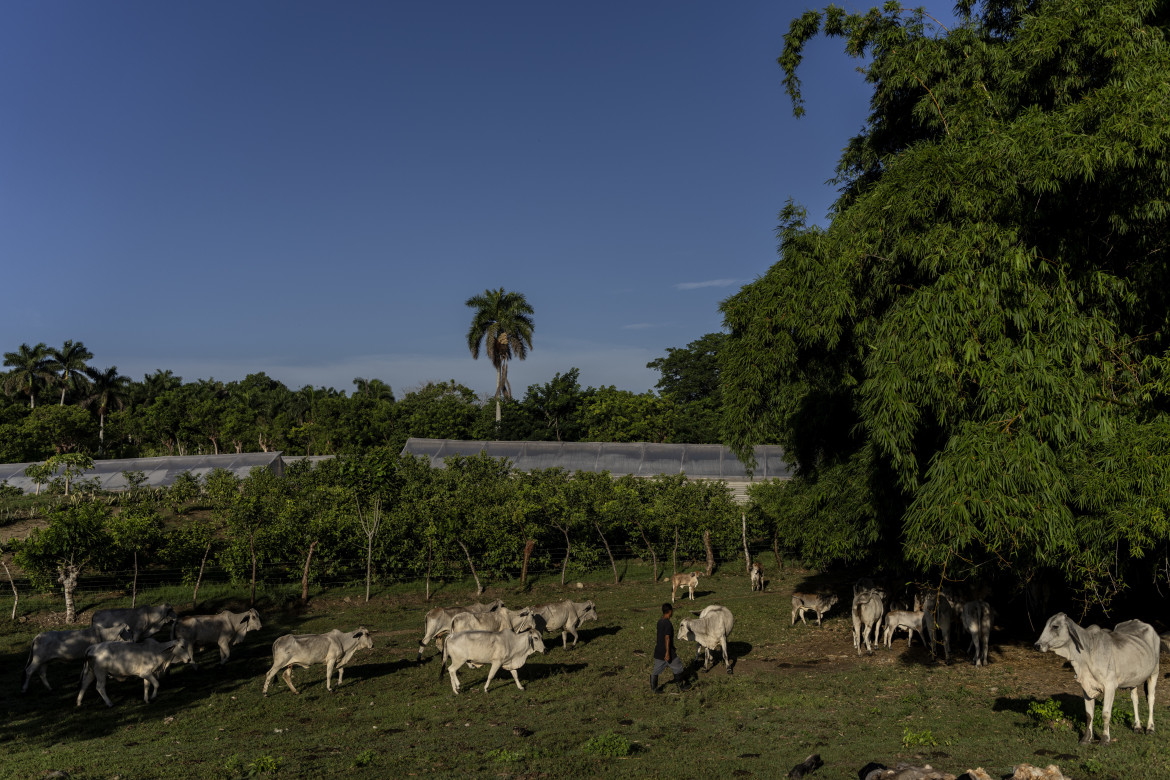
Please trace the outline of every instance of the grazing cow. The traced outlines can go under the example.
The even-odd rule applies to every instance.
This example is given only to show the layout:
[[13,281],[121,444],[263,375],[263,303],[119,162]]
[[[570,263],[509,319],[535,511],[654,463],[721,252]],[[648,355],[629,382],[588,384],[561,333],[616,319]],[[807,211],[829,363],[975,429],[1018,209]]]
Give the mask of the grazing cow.
[[337,687],[341,685],[345,667],[358,649],[370,649],[374,646],[369,630],[361,626],[354,632],[345,632],[335,629],[325,634],[285,635],[273,642],[273,663],[266,676],[262,693],[266,696],[271,682],[283,668],[283,679],[294,694],[299,694],[292,681],[292,671],[294,666],[306,668],[315,663],[326,663],[326,687],[331,693],[334,689],[330,684],[334,669],[337,669]]
[[168,624],[177,620],[177,614],[171,605],[165,604],[132,608],[110,609],[95,611],[90,622],[93,627],[107,627],[122,623],[130,627],[133,634],[133,641],[138,642],[155,634]]
[[47,678],[47,664],[53,660],[84,661],[87,650],[94,645],[104,642],[120,641],[127,642],[132,640],[132,631],[126,624],[120,623],[109,627],[93,627],[77,630],[48,631],[38,634],[33,640],[25,671],[25,677],[21,691],[26,693],[32,677],[39,671],[40,677],[46,689],[52,690]]
[[451,631],[451,622],[455,616],[468,612],[479,614],[493,611],[503,606],[502,600],[498,600],[486,605],[477,603],[464,607],[437,607],[428,611],[425,617],[424,637],[420,641],[418,650],[417,661],[421,663],[423,651],[426,645],[436,637]]
[[1048,620],[1035,648],[1042,652],[1051,651],[1071,662],[1077,681],[1081,683],[1088,726],[1080,742],[1087,745],[1092,739],[1096,696],[1103,696],[1103,725],[1101,745],[1110,742],[1110,722],[1116,689],[1130,689],[1134,712],[1134,732],[1141,732],[1138,689],[1145,682],[1148,707],[1147,733],[1154,732],[1154,700],[1159,671],[1160,639],[1153,627],[1139,620],[1131,620],[1117,624],[1112,631],[1095,626],[1082,628],[1063,613],[1057,613]]
[[963,604],[961,612],[962,628],[970,634],[971,640],[971,653],[976,667],[986,666],[988,662],[988,648],[992,619],[992,607],[984,600],[972,600]]
[[76,700],[76,706],[80,707],[84,696],[89,686],[96,681],[96,689],[108,707],[114,706],[106,691],[107,679],[111,677],[115,679],[142,678],[144,686],[144,702],[148,703],[157,696],[160,676],[173,664],[191,662],[191,654],[186,642],[180,639],[160,643],[150,638],[140,643],[105,642],[94,645],[87,650],[81,681],[81,687]]
[[574,648],[578,640],[578,628],[584,621],[597,620],[597,615],[593,601],[577,602],[566,600],[561,602],[545,604],[535,607],[532,611],[537,630],[542,634],[549,631],[561,630],[563,647],[568,649],[567,636],[572,633],[574,640]]
[[[243,642],[247,633],[251,631],[260,630],[262,626],[257,610],[251,608],[248,612],[238,613],[223,611],[215,615],[189,616],[181,618],[172,625],[171,637],[185,639],[189,645],[193,657],[201,647],[218,646],[220,654],[220,666],[224,665],[230,656],[230,647]],[[199,668],[193,659],[191,664],[194,669]]]
[[928,640],[928,647],[932,656],[935,656],[940,639],[944,649],[944,660],[949,663],[950,659],[950,641],[951,631],[954,615],[954,610],[948,593],[931,591],[926,594],[924,605],[925,618],[924,623]]
[[721,647],[728,675],[733,673],[730,656],[728,651],[727,640],[734,626],[734,619],[730,610],[719,605],[710,605],[702,610],[695,619],[682,619],[676,639],[697,642],[696,661],[700,654],[705,654],[704,671],[708,670],[713,664],[711,651],[717,647]]
[[461,686],[456,673],[459,667],[465,663],[474,668],[481,665],[491,665],[484,688],[486,694],[495,675],[500,668],[510,671],[518,689],[525,690],[518,677],[518,669],[524,665],[528,656],[537,652],[544,652],[545,646],[539,633],[534,629],[520,633],[476,631],[458,632],[451,634],[444,643],[442,661],[439,674],[441,679],[443,668],[449,662],[448,671],[454,693],[459,694]]
[[751,588],[753,592],[758,591],[763,591],[764,584],[762,567],[758,561],[753,561],[750,568],[750,572]]
[[676,574],[671,577],[672,593],[671,600],[672,604],[676,599],[677,588],[684,587],[689,588],[689,596],[690,600],[694,600],[694,590],[698,585],[698,579],[702,572],[695,571],[695,572]]
[[925,646],[924,622],[925,613],[920,611],[890,610],[886,615],[884,622],[883,641],[887,648],[892,647],[892,639],[897,630],[904,628],[908,633],[908,646],[912,645],[913,636],[916,631]]
[[791,625],[794,625],[798,615],[806,626],[805,612],[812,611],[817,614],[817,626],[821,625],[822,615],[840,600],[837,595],[830,595],[812,594],[797,592],[792,595],[792,606]]
[[[878,631],[884,612],[883,594],[875,588],[855,592],[851,613],[853,628],[853,640],[857,654],[861,655],[861,644],[863,640],[869,653],[873,653],[873,644],[879,642]],[[873,636],[872,643],[870,637],[871,628]]]
[[486,631],[501,631],[510,630],[514,632],[521,632],[535,627],[531,608],[527,607],[518,611],[512,611],[504,607],[500,607],[495,610],[478,614],[466,612],[455,616],[451,621],[450,633],[473,630]]

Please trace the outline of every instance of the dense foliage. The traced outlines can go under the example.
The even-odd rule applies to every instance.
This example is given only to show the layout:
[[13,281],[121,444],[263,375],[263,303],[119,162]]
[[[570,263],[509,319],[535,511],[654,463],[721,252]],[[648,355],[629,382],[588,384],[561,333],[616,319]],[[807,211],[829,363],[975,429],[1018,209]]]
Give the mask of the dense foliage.
[[834,6],[793,20],[780,61],[798,115],[803,112],[797,73],[804,44],[820,32],[844,40],[848,55],[865,58],[864,74],[873,87],[870,120],[844,151],[837,172],[841,193],[826,229],[811,225],[792,203],[781,212],[779,263],[722,305],[730,335],[722,354],[727,437],[742,454],[754,443],[780,442],[795,459],[803,479],[768,500],[788,510],[813,559],[851,560],[868,540],[875,550],[902,550],[907,561],[951,575],[1008,568],[1024,576],[1057,569],[1091,601],[1105,602],[1127,583],[1151,578],[1170,552],[1167,366],[1170,329],[1167,214],[1170,197],[1170,4],[1148,0],[987,0],[960,2],[961,23],[949,31],[897,3],[851,15]]

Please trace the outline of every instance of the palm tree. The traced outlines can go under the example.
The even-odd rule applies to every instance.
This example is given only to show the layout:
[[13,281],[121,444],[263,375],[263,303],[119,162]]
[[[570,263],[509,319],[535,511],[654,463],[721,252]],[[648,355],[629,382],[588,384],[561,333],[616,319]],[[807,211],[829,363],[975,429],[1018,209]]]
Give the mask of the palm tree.
[[90,383],[88,394],[82,402],[84,406],[96,406],[99,416],[99,434],[100,448],[104,451],[104,420],[111,406],[124,407],[129,393],[129,380],[125,377],[118,375],[116,366],[112,366],[104,371],[92,368],[86,368],[86,374]]
[[502,287],[497,290],[485,290],[483,294],[471,297],[466,301],[466,305],[475,310],[468,334],[468,345],[474,360],[478,358],[482,341],[487,356],[497,371],[496,402],[496,422],[501,421],[500,398],[512,399],[510,383],[507,376],[507,362],[513,358],[523,360],[532,346],[533,321],[531,315],[535,312],[522,293],[506,292]]
[[10,395],[17,391],[29,395],[30,408],[35,408],[35,401],[37,393],[41,388],[46,387],[56,378],[50,364],[49,349],[43,342],[33,347],[22,343],[17,351],[4,353],[4,365],[13,368],[4,380],[4,392]]
[[58,375],[58,380],[61,385],[60,407],[64,404],[67,389],[77,390],[86,383],[87,361],[94,357],[93,353],[88,350],[82,342],[75,342],[67,339],[60,350],[51,348],[49,365]]

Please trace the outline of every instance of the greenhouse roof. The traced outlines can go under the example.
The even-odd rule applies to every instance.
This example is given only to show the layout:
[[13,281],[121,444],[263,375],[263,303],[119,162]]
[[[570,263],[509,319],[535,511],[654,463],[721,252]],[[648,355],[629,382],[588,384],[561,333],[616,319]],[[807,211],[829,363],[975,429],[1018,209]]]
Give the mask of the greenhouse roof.
[[[242,479],[256,466],[267,467],[279,475],[283,473],[283,463],[280,452],[249,453],[99,460],[94,460],[94,467],[85,471],[79,478],[84,480],[99,479],[103,490],[122,490],[129,487],[122,475],[122,471],[141,471],[146,477],[145,487],[165,487],[171,485],[181,472],[189,472],[196,477],[202,477],[215,468],[226,469]],[[36,463],[0,464],[0,482],[6,481],[10,486],[19,487],[27,493],[36,492],[36,483],[24,474],[25,468]]]
[[754,479],[790,478],[792,474],[780,445],[762,445],[755,448],[756,468],[750,477],[744,464],[725,446],[705,444],[606,443],[588,442],[464,441],[460,440],[409,438],[401,453],[428,457],[433,466],[441,467],[444,459],[453,455],[473,456],[484,453],[492,457],[507,458],[517,470],[528,471],[559,467],[571,472],[580,471],[649,477],[659,475],[685,474],[688,478],[733,481],[746,481]]

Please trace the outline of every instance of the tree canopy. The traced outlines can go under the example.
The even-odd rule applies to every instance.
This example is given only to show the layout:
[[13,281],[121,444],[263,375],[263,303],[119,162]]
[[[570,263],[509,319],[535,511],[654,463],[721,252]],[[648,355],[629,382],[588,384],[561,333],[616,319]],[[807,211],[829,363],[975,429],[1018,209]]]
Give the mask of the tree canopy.
[[802,209],[790,202],[779,215],[780,259],[767,273],[721,305],[730,335],[721,353],[725,430],[734,448],[745,458],[756,443],[781,443],[797,463],[806,523],[831,522],[834,502],[808,502],[809,485],[828,480],[848,493],[856,524],[876,523],[878,546],[902,549],[907,561],[955,576],[1001,566],[1026,574],[1041,568],[1059,569],[1092,600],[1102,602],[1168,551],[1167,369],[1170,320],[1167,244],[1170,118],[1170,4],[1139,0],[990,0],[959,3],[960,23],[949,30],[897,2],[853,15],[834,6],[793,20],[779,61],[797,116],[803,112],[798,71],[805,42],[820,33],[842,40],[873,86],[869,120],[844,151],[835,174],[841,191],[825,228],[810,223]]

